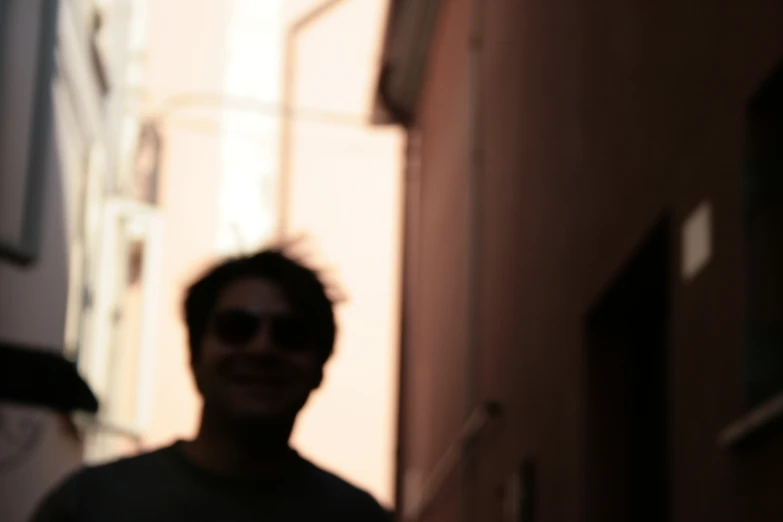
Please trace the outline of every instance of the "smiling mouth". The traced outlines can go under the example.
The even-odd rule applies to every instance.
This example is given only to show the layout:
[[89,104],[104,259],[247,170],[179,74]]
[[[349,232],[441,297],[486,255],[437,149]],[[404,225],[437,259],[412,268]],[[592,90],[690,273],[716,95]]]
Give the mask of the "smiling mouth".
[[251,373],[235,373],[228,376],[228,377],[231,382],[242,386],[263,389],[276,389],[285,387],[288,383],[288,379],[283,378],[279,376],[274,375]]

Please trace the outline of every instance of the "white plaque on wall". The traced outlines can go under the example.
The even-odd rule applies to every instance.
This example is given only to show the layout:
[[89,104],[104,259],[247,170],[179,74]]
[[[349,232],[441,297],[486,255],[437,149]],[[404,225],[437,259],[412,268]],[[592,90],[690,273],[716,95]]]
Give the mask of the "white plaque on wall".
[[682,257],[681,266],[682,276],[685,281],[689,281],[696,277],[708,264],[712,256],[712,207],[708,201],[704,201],[697,206],[683,222],[681,244]]

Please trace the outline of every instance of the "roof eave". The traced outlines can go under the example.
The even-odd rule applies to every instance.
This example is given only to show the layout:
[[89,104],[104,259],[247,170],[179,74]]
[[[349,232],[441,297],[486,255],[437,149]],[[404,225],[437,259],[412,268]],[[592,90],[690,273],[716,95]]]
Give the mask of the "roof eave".
[[390,0],[374,102],[371,114],[371,123],[375,125],[399,124],[406,126],[410,125],[414,118],[416,107],[424,82],[427,58],[441,0]]

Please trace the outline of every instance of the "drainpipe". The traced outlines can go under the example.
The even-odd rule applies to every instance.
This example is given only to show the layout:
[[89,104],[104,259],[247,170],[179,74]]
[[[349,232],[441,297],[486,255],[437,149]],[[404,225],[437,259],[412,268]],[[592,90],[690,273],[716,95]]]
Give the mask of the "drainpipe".
[[[482,82],[483,22],[484,0],[470,0],[470,24],[468,46],[469,76],[469,92],[468,97],[470,156],[468,190],[469,206],[468,299],[466,323],[467,327],[467,344],[465,354],[464,395],[464,409],[463,418],[466,423],[474,415],[478,403],[479,347],[481,332],[481,284],[482,270],[481,261],[483,250],[482,233],[483,203],[483,136],[481,124],[482,108]],[[474,447],[466,449],[462,474],[461,515],[462,522],[474,522],[478,520],[474,502],[476,486],[477,460]]]
[[289,233],[289,225],[291,182],[292,130],[292,116],[294,92],[296,85],[296,69],[297,65],[295,47],[297,38],[300,32],[313,22],[319,19],[345,0],[326,0],[306,12],[291,24],[287,30],[284,39],[283,62],[283,79],[281,97],[280,124],[279,137],[278,207],[277,211],[278,217],[278,241],[285,242]]

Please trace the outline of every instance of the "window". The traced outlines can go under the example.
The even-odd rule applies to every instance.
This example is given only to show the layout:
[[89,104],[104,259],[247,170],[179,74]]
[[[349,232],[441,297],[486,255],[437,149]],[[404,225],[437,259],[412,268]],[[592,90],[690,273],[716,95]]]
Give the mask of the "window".
[[161,137],[156,125],[150,121],[142,125],[138,137],[133,185],[132,189],[135,197],[139,200],[152,204],[157,204],[161,147]]
[[747,352],[748,360],[748,391],[750,406],[756,406],[783,391],[783,61],[763,83],[749,103],[747,110],[748,137],[746,166],[744,176],[748,274]]
[[149,120],[140,122],[132,116],[126,116],[122,124],[120,151],[121,164],[117,174],[116,184],[118,191],[135,200],[153,205],[158,205],[160,180],[160,168],[163,143],[161,134],[155,121]]

